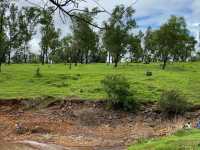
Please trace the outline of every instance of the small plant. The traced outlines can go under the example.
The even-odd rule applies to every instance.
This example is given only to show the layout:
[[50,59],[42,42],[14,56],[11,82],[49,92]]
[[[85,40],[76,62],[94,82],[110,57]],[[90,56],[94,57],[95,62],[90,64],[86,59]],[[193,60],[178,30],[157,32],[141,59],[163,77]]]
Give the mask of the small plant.
[[37,67],[36,71],[36,75],[35,73],[36,77],[41,77],[42,76],[40,71],[40,67]]
[[104,89],[108,96],[110,104],[116,108],[121,108],[127,111],[129,111],[134,110],[136,106],[136,102],[133,97],[133,95],[130,91],[130,86],[126,78],[120,75],[107,75],[101,82],[102,84]]
[[146,74],[146,76],[152,76],[153,75],[151,71],[147,71]]
[[137,144],[143,144],[147,142],[147,139],[140,137],[142,138],[137,139]]
[[170,116],[174,116],[178,114],[183,114],[188,108],[188,103],[186,97],[182,95],[179,91],[175,90],[169,90],[171,91],[166,91],[161,94],[160,103],[160,107],[163,113],[164,113]]

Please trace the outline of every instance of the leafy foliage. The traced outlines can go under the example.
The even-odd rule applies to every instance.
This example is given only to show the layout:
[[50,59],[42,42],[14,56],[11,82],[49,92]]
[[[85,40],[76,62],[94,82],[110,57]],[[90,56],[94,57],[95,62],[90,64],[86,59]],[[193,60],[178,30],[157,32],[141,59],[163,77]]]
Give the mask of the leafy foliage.
[[159,29],[152,32],[149,28],[147,35],[145,39],[145,45],[147,49],[152,50],[153,50],[153,57],[164,62],[163,63],[162,69],[165,69],[167,61],[170,59],[174,60],[172,61],[177,61],[181,60],[182,61],[186,61],[188,57],[192,56],[191,55],[191,52],[195,50],[195,46],[196,42],[194,38],[190,34],[189,30],[187,28],[186,23],[184,18],[182,17],[171,16],[167,23],[163,24]]
[[[82,20],[78,19],[74,19],[74,21],[72,27],[71,26],[73,33],[73,46],[78,50],[77,55],[78,55],[78,59],[80,63],[84,63],[85,61],[86,65],[89,61],[90,58],[92,62],[96,57],[96,53],[98,53],[98,44],[99,40],[98,36],[91,26],[89,24]],[[80,12],[75,14],[80,17],[78,18],[84,18],[84,20],[88,20],[89,22],[93,22],[94,16],[97,14],[95,13],[90,13],[89,9],[85,7],[84,12],[80,13]],[[95,12],[96,8],[93,8],[95,9],[91,12]],[[91,58],[88,57],[91,56]]]
[[128,40],[128,52],[129,52],[131,56],[130,55],[131,61],[132,62],[139,62],[143,56],[144,54],[143,49],[141,45],[141,42],[143,37],[143,33],[140,31],[138,35],[134,36],[135,35],[130,35],[129,39]]
[[40,22],[42,26],[41,29],[42,38],[41,39],[40,46],[42,51],[41,52],[42,64],[44,64],[46,59],[46,63],[48,63],[49,59],[49,53],[53,52],[51,51],[56,51],[57,49],[60,45],[59,36],[60,38],[60,29],[56,30],[55,25],[54,27],[54,22],[51,13],[52,13],[52,9],[51,7],[46,10],[41,11],[41,15]]
[[166,91],[161,94],[160,103],[160,107],[162,111],[166,114],[172,116],[170,115],[175,115],[184,113],[187,109],[188,107],[188,103],[186,97],[183,96],[179,91],[175,90],[170,90],[172,91]]
[[104,88],[104,89],[108,96],[110,101],[113,106],[121,107],[125,110],[134,110],[135,106],[136,108],[136,103],[133,97],[133,95],[130,90],[130,86],[129,83],[126,78],[120,75],[109,75],[105,77],[101,82]]
[[106,49],[108,50],[112,57],[115,64],[115,66],[116,68],[119,61],[120,61],[122,57],[126,52],[126,48],[128,44],[129,32],[131,30],[136,27],[136,23],[134,19],[133,20],[133,15],[135,11],[132,7],[127,7],[126,9],[124,5],[119,5],[114,9],[110,18],[109,19],[108,23],[105,23],[105,25],[106,29],[103,35],[103,41]]
[[7,48],[8,40],[7,36],[6,35],[6,12],[8,8],[8,2],[6,1],[2,1],[0,4],[0,73],[1,71],[1,65],[5,60],[5,56]]

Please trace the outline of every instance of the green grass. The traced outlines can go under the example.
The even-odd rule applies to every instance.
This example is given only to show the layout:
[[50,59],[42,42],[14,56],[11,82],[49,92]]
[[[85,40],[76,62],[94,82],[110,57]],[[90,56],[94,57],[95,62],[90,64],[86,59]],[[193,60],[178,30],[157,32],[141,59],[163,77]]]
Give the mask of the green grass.
[[142,141],[139,143],[132,146],[127,149],[130,150],[200,150],[200,130],[196,129],[194,130],[185,130],[179,131],[174,135],[158,139]]
[[[113,65],[100,64],[78,65],[78,67],[73,67],[71,71],[63,64],[48,65],[40,66],[42,77],[37,77],[35,76],[38,65],[34,64],[21,64],[3,65],[2,69],[2,73],[0,73],[0,99],[19,98],[25,98],[43,96],[76,96],[85,99],[104,99],[106,95],[101,86],[100,81],[108,74],[121,74],[127,77],[130,83],[132,90],[137,92],[135,94],[139,99],[147,101],[153,101],[158,100],[162,91],[166,89],[178,89],[182,91],[187,96],[189,100],[195,103],[199,103],[200,97],[200,62],[195,62],[193,63],[183,63],[169,64],[165,71],[161,70],[159,64],[137,64],[121,65],[117,68],[113,68]],[[149,77],[145,76],[146,71],[153,71],[153,76]]]

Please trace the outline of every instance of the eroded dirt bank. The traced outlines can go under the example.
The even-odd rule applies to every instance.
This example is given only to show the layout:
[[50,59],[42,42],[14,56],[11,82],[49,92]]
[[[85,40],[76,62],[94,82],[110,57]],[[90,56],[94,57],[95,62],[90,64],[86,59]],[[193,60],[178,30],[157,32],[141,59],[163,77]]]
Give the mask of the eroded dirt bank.
[[[33,150],[31,149],[39,150],[45,149],[60,150],[64,149],[77,150],[122,150],[127,149],[128,145],[139,139],[165,135],[170,134],[181,128],[183,124],[189,120],[195,123],[200,113],[200,109],[197,109],[193,112],[189,112],[183,117],[178,117],[172,120],[167,119],[162,116],[156,104],[146,104],[141,106],[140,110],[136,113],[128,113],[120,111],[110,110],[105,109],[105,102],[100,101],[96,102],[76,100],[59,101],[47,104],[47,107],[37,107],[40,106],[32,101],[8,100],[6,101],[0,101],[0,145],[3,150],[10,150],[9,147],[13,150],[12,146],[17,147],[21,147],[20,150]],[[42,147],[36,143],[30,143],[34,141],[36,142],[49,144],[49,148]]]

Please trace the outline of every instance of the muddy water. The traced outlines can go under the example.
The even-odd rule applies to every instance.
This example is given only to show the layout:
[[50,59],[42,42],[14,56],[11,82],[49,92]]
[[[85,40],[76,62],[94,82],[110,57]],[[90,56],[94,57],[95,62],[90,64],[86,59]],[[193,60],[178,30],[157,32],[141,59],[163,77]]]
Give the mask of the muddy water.
[[61,146],[50,144],[45,144],[32,141],[22,141],[24,142],[14,143],[8,143],[0,144],[0,149],[3,150],[71,150],[66,148],[65,148]]

